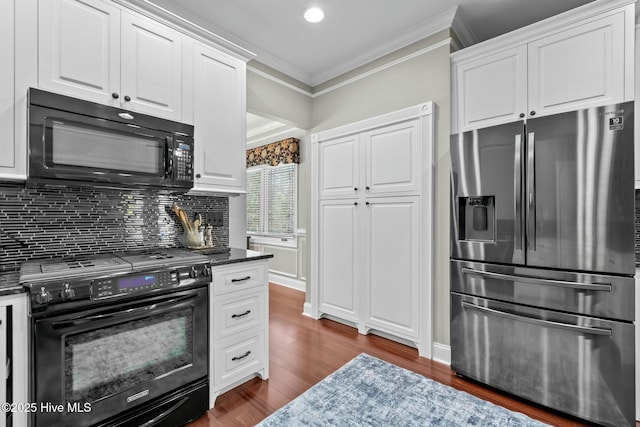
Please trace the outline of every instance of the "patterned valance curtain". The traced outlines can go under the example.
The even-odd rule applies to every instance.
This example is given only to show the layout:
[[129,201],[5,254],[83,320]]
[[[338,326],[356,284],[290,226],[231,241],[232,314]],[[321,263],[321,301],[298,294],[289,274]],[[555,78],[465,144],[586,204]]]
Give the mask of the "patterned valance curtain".
[[287,164],[292,163],[300,163],[299,144],[300,140],[295,138],[289,138],[266,145],[247,150],[246,155],[247,158],[246,163],[247,168],[259,165],[265,165],[276,166],[281,163]]

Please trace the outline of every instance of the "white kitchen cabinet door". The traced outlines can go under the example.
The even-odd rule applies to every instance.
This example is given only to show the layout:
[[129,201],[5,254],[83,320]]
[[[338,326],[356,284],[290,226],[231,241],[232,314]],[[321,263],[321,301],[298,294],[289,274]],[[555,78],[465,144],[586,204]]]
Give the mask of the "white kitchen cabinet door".
[[364,147],[365,171],[364,191],[366,196],[386,193],[415,192],[420,190],[421,186],[422,157],[419,118],[401,123],[383,127],[361,134],[361,146]]
[[122,16],[122,34],[121,45],[122,53],[121,74],[122,78],[121,87],[121,101],[124,108],[177,121],[182,121],[181,101],[182,97],[182,34],[148,18],[123,11]]
[[318,162],[320,181],[320,198],[349,197],[356,197],[360,194],[364,194],[364,188],[361,188],[360,181],[360,136],[356,134],[327,141],[323,141],[319,147],[319,153]]
[[120,91],[120,10],[114,6],[98,0],[40,0],[38,9],[39,33],[38,84],[40,88],[109,105],[119,105],[119,101],[111,95]]
[[420,208],[418,196],[404,197],[368,198],[364,209],[366,213],[363,251],[366,269],[363,289],[365,302],[364,307],[366,327],[384,331],[411,340],[419,340],[420,262]]
[[0,67],[0,154],[0,178],[10,178],[16,174],[24,173],[21,169],[22,163],[17,159],[14,132],[14,54],[14,0],[0,0],[0,56],[4,64]]
[[527,108],[527,45],[520,45],[501,52],[476,59],[453,64],[454,91],[458,128],[453,130],[458,132],[495,125],[517,120],[526,114]]
[[245,92],[246,64],[242,61],[200,44],[196,44],[194,51],[194,115],[195,137],[195,190],[229,193],[243,193],[246,167],[246,105]]
[[528,83],[529,115],[533,112],[538,116],[624,101],[625,61],[625,12],[620,12],[540,39],[529,43],[528,60],[529,64]]
[[319,253],[318,257],[319,269],[319,312],[334,315],[346,320],[358,323],[359,319],[358,305],[360,278],[359,268],[360,264],[358,255],[361,250],[360,234],[358,231],[360,212],[364,207],[362,203],[358,203],[357,199],[321,200],[319,207]]

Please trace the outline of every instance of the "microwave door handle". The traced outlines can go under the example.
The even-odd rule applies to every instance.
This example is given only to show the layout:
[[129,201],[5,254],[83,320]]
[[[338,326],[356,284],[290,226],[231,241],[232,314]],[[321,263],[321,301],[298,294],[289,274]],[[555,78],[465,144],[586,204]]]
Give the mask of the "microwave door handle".
[[169,136],[165,138],[165,145],[164,168],[164,174],[165,178],[170,176],[171,172],[173,169],[173,148],[172,150],[173,142],[173,138]]

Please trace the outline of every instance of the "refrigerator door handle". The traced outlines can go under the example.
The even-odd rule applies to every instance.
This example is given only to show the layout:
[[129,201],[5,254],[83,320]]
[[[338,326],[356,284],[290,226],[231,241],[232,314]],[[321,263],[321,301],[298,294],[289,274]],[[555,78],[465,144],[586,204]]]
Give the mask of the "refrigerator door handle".
[[612,332],[611,329],[582,326],[575,325],[540,319],[518,315],[477,305],[462,301],[462,306],[467,309],[475,310],[503,317],[509,319],[526,322],[545,327],[550,327],[568,330],[574,332],[592,335],[612,336]]
[[514,211],[515,221],[514,234],[515,232],[514,241],[514,248],[517,250],[522,250],[522,239],[523,235],[522,228],[522,135],[518,133],[515,137],[514,173]]
[[535,188],[535,132],[529,132],[527,139],[527,183],[528,201],[527,224],[527,249],[530,251],[536,251],[536,211]]
[[587,283],[549,279],[543,278],[522,276],[479,270],[463,267],[461,270],[463,274],[499,279],[511,280],[515,281],[541,285],[548,285],[586,291],[597,291],[612,292],[612,284],[606,283]]

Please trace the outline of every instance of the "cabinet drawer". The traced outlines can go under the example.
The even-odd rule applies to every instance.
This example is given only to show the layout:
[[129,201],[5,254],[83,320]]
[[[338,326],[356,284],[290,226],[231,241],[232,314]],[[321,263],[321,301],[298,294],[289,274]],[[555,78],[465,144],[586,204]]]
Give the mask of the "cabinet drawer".
[[215,269],[213,272],[213,279],[214,295],[219,295],[231,292],[239,291],[264,285],[266,282],[265,264],[244,264],[240,266],[231,268]]
[[229,384],[263,368],[265,364],[265,338],[264,331],[260,331],[259,333],[246,335],[242,338],[230,340],[225,340],[214,348],[214,382],[218,388]]
[[214,301],[212,314],[214,321],[214,335],[215,339],[220,339],[225,338],[254,327],[263,326],[265,323],[265,292],[262,291],[242,296],[231,295],[228,297],[219,298]]

